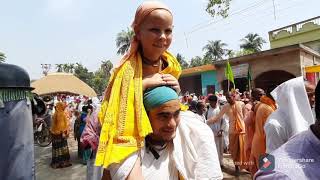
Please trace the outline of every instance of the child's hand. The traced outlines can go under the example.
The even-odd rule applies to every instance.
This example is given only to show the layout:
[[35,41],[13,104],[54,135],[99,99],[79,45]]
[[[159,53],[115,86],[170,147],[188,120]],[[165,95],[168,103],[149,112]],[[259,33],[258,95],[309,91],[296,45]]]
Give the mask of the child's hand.
[[171,86],[177,93],[178,94],[179,94],[181,90],[180,87],[178,80],[173,76],[170,74],[163,74],[162,78],[166,83],[167,86]]
[[143,91],[147,89],[147,88],[158,87],[156,86],[166,85],[166,83],[163,79],[163,74],[157,73],[151,75],[144,77],[146,78],[143,78],[142,84],[143,88]]

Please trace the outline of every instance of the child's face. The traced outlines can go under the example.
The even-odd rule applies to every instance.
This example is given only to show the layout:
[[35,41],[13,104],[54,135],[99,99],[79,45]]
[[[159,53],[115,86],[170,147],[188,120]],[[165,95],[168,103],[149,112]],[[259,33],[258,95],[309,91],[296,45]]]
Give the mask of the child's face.
[[148,59],[156,61],[163,53],[165,51],[169,48],[170,45],[172,40],[172,36],[173,20],[172,16],[168,11],[161,9],[151,12],[150,15],[149,14],[141,25],[140,28],[136,34],[137,38],[140,42],[142,46],[143,54]]

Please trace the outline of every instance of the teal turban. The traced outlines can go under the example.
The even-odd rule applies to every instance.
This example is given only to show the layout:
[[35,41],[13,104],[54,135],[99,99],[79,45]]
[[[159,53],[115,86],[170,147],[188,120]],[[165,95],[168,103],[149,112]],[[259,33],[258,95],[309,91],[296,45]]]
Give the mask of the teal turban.
[[143,100],[144,106],[146,110],[146,111],[150,111],[152,109],[160,106],[168,101],[178,99],[178,95],[177,94],[172,88],[165,86],[161,86],[148,90],[144,93]]

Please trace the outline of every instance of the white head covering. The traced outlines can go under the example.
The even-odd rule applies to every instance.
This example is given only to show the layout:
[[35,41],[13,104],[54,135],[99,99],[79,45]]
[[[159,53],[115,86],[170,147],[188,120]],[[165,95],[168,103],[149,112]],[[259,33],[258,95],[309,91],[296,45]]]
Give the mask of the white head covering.
[[92,106],[93,106],[95,110],[100,108],[101,104],[99,99],[97,97],[93,97],[92,100]]
[[[304,82],[302,77],[298,77],[293,79],[292,79],[285,82],[280,85],[275,89],[271,93],[276,102],[278,106],[278,108],[273,114],[274,119],[287,120],[292,129],[290,131],[292,132],[291,136],[302,131],[307,130],[310,125],[314,122],[314,120],[309,102],[305,88]],[[287,118],[282,117],[285,115]],[[277,115],[279,116],[277,119]]]

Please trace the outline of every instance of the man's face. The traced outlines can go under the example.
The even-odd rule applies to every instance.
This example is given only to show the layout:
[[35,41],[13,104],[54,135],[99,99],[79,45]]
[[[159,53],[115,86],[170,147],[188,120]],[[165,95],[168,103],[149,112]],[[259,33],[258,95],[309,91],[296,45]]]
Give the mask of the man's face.
[[143,53],[146,58],[153,60],[158,60],[153,58],[159,58],[164,51],[168,49],[171,43],[172,39],[173,20],[172,16],[168,11],[161,9],[158,10],[152,11],[146,18],[142,24],[141,25],[140,29],[136,34],[137,38],[140,42],[142,46]]
[[207,110],[206,106],[207,105],[203,102],[202,101],[198,107],[197,111],[199,115],[201,115],[205,114]]
[[215,101],[209,101],[210,106],[214,109],[215,107],[216,109],[217,102]]
[[229,94],[225,96],[227,97],[226,98],[229,104],[233,105],[235,103],[236,99],[236,95],[234,94]]
[[170,141],[175,137],[176,133],[176,129],[180,121],[180,105],[179,100],[171,100],[158,107],[151,110],[150,110],[148,114],[152,128],[153,128],[153,132],[151,136],[154,140],[161,141],[169,142]]

